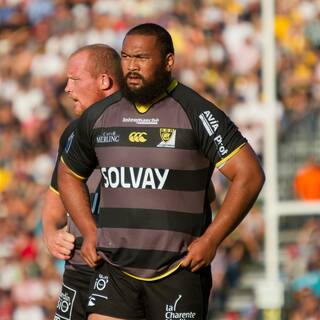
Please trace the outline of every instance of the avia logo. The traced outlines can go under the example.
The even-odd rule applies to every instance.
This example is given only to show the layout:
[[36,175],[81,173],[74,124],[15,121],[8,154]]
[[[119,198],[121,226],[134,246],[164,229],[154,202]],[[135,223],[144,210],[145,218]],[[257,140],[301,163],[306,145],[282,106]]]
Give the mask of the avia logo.
[[199,115],[199,117],[209,135],[210,136],[211,136],[218,130],[219,126],[219,121],[214,117],[210,111],[205,111]]
[[165,319],[170,319],[187,320],[196,319],[196,312],[189,311],[185,312],[177,312],[177,305],[180,300],[181,300],[182,296],[180,293],[178,297],[176,300],[173,305],[167,304],[165,308]]
[[102,167],[101,172],[104,179],[104,184],[103,184],[105,188],[116,188],[120,187],[125,188],[131,188],[138,189],[136,188],[147,189],[163,189],[169,173],[169,169],[147,168],[119,167],[121,168],[113,167],[108,168]]
[[147,133],[145,132],[132,132],[130,133],[128,138],[130,142],[137,143],[143,143],[147,141],[146,137],[147,135]]

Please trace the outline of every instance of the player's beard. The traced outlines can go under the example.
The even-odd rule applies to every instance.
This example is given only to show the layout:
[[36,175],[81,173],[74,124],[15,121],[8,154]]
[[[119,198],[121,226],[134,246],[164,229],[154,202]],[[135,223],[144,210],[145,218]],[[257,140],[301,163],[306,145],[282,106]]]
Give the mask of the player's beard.
[[[128,73],[125,77],[125,82],[124,86],[123,91],[124,96],[130,101],[134,103],[146,104],[151,102],[153,100],[158,97],[166,91],[170,83],[171,77],[171,73],[164,70],[163,66],[161,66],[155,70],[154,77],[152,80],[147,80],[139,74],[134,72]],[[130,75],[133,75],[140,78],[142,82],[142,86],[136,89],[128,86],[127,79]]]

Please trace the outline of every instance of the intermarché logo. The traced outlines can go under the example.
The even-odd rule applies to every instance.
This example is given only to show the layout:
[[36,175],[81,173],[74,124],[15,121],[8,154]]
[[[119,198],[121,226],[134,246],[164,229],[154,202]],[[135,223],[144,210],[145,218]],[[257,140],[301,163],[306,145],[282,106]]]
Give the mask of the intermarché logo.
[[128,138],[130,142],[139,143],[143,143],[147,141],[146,137],[147,135],[147,133],[145,132],[132,132],[130,133]]

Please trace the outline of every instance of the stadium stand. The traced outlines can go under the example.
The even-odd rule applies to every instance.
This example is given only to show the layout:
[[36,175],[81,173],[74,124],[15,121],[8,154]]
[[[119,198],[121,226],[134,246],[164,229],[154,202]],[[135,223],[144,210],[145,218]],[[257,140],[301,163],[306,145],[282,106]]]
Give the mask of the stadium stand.
[[[63,90],[65,85],[64,65],[68,55],[82,45],[94,43],[107,43],[119,50],[125,32],[133,25],[147,21],[154,21],[167,27],[173,37],[176,50],[176,77],[215,103],[230,115],[253,146],[263,162],[263,125],[265,114],[261,89],[261,9],[259,0],[163,0],[159,1],[141,0],[1,0],[0,5],[0,220],[0,320],[22,320],[26,318],[36,320],[52,319],[61,279],[61,261],[55,261],[47,253],[41,237],[40,213],[42,204],[42,195],[46,189],[55,159],[59,136],[73,115],[71,105]],[[278,150],[280,199],[294,199],[293,180],[297,171],[311,153],[320,158],[319,114],[320,97],[319,26],[320,6],[317,0],[299,0],[283,1],[277,0],[276,5],[275,29],[277,44],[277,81],[279,144]],[[263,224],[262,199],[258,199],[258,221],[250,221],[249,216],[220,249],[213,263],[214,275],[214,288],[210,312],[214,319],[258,319],[259,312],[253,302],[253,285],[263,274],[263,236],[258,232],[252,240],[244,236],[246,228],[253,225],[255,231]],[[283,219],[281,226],[280,238],[282,275],[287,285],[287,296],[284,314],[305,319],[304,301],[320,303],[320,295],[317,284],[320,258],[315,260],[319,255],[319,218],[305,217],[301,220]],[[216,173],[214,179],[218,197],[217,207],[224,197],[226,181]],[[313,309],[313,314],[319,314],[319,310]],[[310,276],[316,284],[311,286]]]

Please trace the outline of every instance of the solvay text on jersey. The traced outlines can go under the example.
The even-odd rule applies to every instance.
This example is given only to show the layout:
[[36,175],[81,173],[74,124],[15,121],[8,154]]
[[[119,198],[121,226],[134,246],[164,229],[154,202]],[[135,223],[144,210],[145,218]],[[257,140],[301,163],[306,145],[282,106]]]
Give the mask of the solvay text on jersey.
[[146,168],[138,167],[140,168],[126,167],[102,167],[101,172],[104,179],[103,187],[108,188],[124,188],[159,189],[163,188],[169,173],[169,169],[150,168]]

